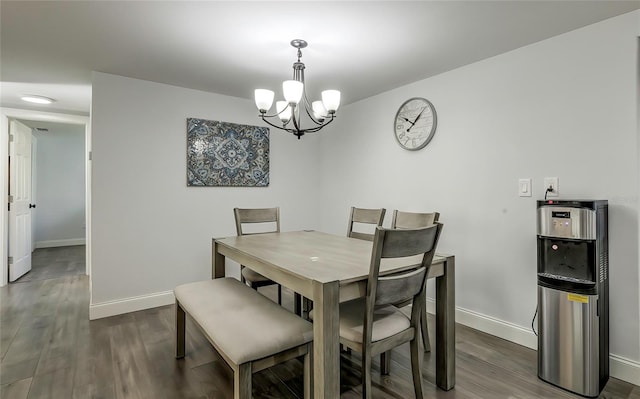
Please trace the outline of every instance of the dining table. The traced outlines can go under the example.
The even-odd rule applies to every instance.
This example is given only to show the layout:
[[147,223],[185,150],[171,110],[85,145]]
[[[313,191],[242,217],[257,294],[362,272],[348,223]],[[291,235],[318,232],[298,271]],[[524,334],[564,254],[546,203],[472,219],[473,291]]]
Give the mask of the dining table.
[[[224,278],[226,258],[231,259],[300,294],[313,301],[314,312],[313,325],[313,376],[314,398],[333,399],[340,397],[339,302],[366,296],[366,287],[371,262],[372,242],[313,230],[258,234],[212,239],[212,278]],[[435,254],[427,278],[435,278],[435,350],[436,384],[440,389],[449,390],[455,386],[455,259],[453,255]],[[421,256],[399,259],[386,259],[381,265],[381,274],[397,272],[410,269],[420,262]]]

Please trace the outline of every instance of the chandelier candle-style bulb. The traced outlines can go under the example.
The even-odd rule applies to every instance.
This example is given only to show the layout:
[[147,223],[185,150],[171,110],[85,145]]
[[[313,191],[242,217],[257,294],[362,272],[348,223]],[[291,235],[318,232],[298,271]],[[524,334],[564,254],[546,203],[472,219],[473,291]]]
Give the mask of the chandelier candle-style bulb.
[[286,101],[290,104],[298,104],[301,100],[304,88],[304,84],[302,82],[294,80],[288,80],[283,82],[282,87],[283,85],[283,94]]
[[341,94],[339,90],[326,90],[321,93],[322,99],[324,106],[328,112],[332,114],[336,112],[339,107]]
[[274,92],[270,90],[262,89],[255,89],[255,102],[257,107],[261,113],[266,113],[271,107],[273,103],[274,97]]

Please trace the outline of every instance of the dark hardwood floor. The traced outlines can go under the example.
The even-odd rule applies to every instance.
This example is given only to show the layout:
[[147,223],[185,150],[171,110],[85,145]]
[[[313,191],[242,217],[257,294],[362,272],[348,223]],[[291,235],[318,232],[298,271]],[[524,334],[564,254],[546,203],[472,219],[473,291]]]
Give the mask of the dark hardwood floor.
[[[70,398],[205,398],[226,399],[232,397],[232,373],[190,321],[187,322],[187,356],[182,360],[174,359],[174,309],[172,305],[93,321],[88,320],[88,277],[80,275],[13,284],[0,289],[0,395],[3,399]],[[456,339],[456,388],[447,392],[435,388],[435,354],[424,354],[425,398],[488,399],[580,398],[537,379],[536,352],[526,348],[457,324]],[[302,398],[302,365],[297,359],[254,374],[254,398]],[[377,362],[374,366],[374,398],[413,398],[408,344],[393,351],[391,376],[380,377]],[[361,393],[359,355],[353,352],[341,356],[341,399],[359,398]],[[610,399],[640,399],[640,387],[611,378],[600,398]],[[285,306],[291,308],[292,294],[285,290]],[[275,288],[265,290],[269,296],[275,297]]]

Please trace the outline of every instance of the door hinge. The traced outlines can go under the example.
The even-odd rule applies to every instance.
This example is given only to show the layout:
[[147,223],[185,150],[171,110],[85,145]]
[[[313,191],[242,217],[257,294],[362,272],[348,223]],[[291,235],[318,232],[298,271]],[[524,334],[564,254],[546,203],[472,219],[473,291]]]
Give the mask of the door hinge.
[[9,203],[13,203],[14,201],[14,199],[12,195],[9,195],[8,197]]
[[14,136],[15,135],[11,134],[9,136],[9,142],[13,142],[14,140]]
[[11,257],[8,257],[8,264],[13,264],[13,257],[9,256]]
[[88,160],[90,160],[91,162],[92,158],[92,151],[89,151],[88,156]]

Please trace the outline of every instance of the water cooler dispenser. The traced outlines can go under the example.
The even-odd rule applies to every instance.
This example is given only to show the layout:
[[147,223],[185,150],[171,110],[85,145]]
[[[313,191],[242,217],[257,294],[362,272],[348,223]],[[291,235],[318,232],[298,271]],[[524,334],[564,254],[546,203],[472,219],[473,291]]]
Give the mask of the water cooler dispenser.
[[606,200],[590,201],[546,200],[537,202],[537,248],[539,325],[538,344],[538,375],[542,380],[583,396],[597,397],[609,378],[608,257],[608,204]]

